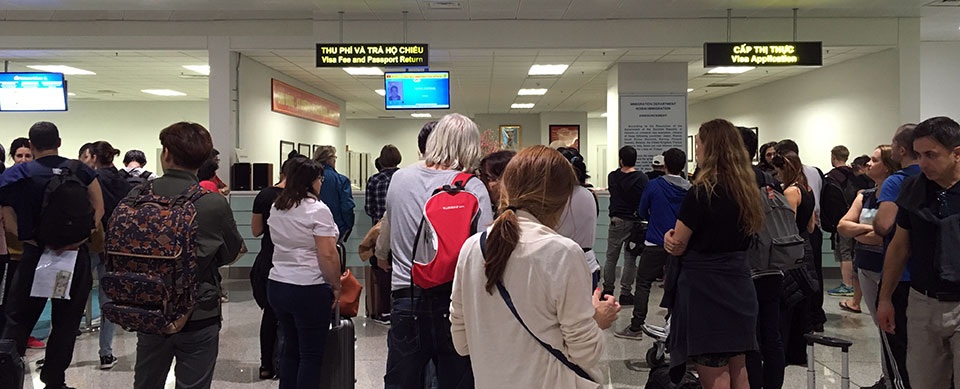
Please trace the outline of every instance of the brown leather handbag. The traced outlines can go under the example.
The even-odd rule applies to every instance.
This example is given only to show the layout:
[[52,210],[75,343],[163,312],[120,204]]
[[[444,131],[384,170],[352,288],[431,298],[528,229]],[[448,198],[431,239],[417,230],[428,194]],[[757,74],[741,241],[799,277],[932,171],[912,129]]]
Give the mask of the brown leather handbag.
[[339,301],[341,316],[350,318],[355,317],[358,315],[360,303],[360,297],[363,287],[353,275],[351,271],[348,268],[341,276],[341,289]]

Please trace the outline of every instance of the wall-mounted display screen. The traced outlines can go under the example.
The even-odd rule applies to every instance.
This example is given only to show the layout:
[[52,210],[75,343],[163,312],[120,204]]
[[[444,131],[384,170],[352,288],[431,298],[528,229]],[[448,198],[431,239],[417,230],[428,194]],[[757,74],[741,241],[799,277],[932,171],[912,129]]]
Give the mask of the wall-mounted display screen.
[[436,72],[417,72],[385,73],[384,77],[385,103],[385,109],[390,110],[450,109],[449,72],[443,71]]
[[0,112],[17,111],[67,111],[67,93],[63,73],[45,73],[21,72],[19,73],[0,73]]

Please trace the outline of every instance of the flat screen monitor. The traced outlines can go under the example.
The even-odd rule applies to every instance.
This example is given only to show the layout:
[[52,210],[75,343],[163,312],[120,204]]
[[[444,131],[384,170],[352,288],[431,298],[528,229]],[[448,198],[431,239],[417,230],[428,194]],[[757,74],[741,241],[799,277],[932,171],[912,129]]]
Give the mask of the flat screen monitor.
[[31,111],[67,111],[66,85],[63,73],[17,72],[0,73],[0,112]]
[[434,72],[409,72],[385,73],[384,77],[385,103],[385,109],[391,110],[450,109],[449,72],[443,71]]

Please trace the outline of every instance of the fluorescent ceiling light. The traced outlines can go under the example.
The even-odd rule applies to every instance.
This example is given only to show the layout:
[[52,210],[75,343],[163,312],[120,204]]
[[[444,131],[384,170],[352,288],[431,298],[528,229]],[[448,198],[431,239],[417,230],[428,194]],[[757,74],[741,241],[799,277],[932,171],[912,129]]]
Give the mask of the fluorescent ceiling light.
[[76,94],[71,92],[68,92],[67,95],[70,96],[76,96]]
[[411,116],[415,118],[430,118],[433,116],[429,113],[412,113]]
[[94,72],[86,70],[63,65],[32,65],[27,67],[29,68],[46,72],[62,73],[66,75],[97,75]]
[[161,96],[186,96],[186,93],[181,92],[167,89],[145,89],[140,92]]
[[511,105],[511,109],[530,109],[534,107],[536,105],[533,103],[514,103]]
[[183,68],[187,69],[200,74],[205,75],[209,75],[210,73],[210,69],[209,65],[184,65]]
[[385,96],[386,92],[384,89],[376,89],[375,91],[378,95],[383,96]]
[[518,95],[544,95],[547,91],[547,89],[521,89],[518,91]]
[[374,67],[348,67],[342,69],[349,74],[357,76],[358,75],[379,76],[384,74],[380,68]]
[[688,88],[687,91],[687,93],[689,93],[695,90],[692,88]]
[[718,67],[710,69],[707,73],[718,74],[739,74],[755,69],[754,67],[738,67],[734,66],[732,67]]
[[538,65],[536,64],[531,66],[528,72],[528,75],[562,75],[568,67],[569,65],[564,64],[550,65]]
[[600,117],[605,118],[609,115],[607,114],[609,113],[605,112],[601,114]]

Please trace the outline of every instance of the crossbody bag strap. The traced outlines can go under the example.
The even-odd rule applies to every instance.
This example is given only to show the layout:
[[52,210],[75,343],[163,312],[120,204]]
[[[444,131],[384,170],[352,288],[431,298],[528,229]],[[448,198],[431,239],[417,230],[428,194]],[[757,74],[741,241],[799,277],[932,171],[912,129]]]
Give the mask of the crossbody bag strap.
[[[496,286],[500,295],[514,316],[525,330],[543,347],[551,354],[574,372],[580,377],[590,381],[595,382],[583,368],[572,362],[561,352],[543,341],[531,331],[520,316],[516,309],[511,297],[502,282],[498,281]],[[487,233],[485,230],[480,237],[480,243],[481,253],[486,261],[486,243]]]

